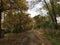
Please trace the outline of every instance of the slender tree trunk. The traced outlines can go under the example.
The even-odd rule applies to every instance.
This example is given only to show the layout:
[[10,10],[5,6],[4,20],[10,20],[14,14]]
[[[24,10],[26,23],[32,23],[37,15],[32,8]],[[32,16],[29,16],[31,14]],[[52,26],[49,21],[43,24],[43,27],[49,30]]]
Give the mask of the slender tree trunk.
[[57,21],[56,17],[55,6],[53,0],[52,1],[50,0],[51,5],[52,9],[53,17],[54,21],[53,22],[56,29],[58,28],[57,25]]
[[2,0],[0,0],[1,1],[0,4],[0,39],[2,37],[2,33],[1,24],[1,14],[3,11],[2,4]]
[[46,4],[46,0],[44,0],[45,3],[50,15],[52,22],[54,21],[52,14],[51,15],[50,10],[47,3]]
[[0,14],[0,39],[1,37],[1,12]]
[[[0,2],[0,11],[1,11],[0,13],[0,38],[1,38],[1,12],[2,12],[1,2]],[[1,0],[0,0],[1,1]]]

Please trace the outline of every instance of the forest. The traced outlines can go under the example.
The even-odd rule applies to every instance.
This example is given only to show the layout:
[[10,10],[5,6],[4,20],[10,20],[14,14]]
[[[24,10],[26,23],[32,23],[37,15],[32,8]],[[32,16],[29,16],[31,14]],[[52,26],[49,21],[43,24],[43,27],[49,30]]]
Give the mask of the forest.
[[0,26],[1,24],[0,29],[0,45],[60,45],[60,0],[0,0],[0,12],[1,10],[0,17]]

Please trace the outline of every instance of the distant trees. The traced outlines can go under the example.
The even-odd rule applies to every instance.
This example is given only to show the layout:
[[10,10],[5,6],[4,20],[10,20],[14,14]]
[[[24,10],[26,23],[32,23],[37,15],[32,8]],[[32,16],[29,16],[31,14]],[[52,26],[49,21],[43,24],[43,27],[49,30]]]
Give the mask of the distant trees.
[[47,16],[42,16],[38,15],[34,17],[35,23],[35,28],[52,28],[50,16],[49,18],[49,15]]

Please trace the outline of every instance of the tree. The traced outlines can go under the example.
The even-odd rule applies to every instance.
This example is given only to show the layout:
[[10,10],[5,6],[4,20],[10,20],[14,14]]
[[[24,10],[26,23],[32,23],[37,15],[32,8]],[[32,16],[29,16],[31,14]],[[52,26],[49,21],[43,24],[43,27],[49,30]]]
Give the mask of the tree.
[[[60,9],[60,5],[57,2],[59,2],[60,0],[55,0],[55,1],[54,0],[49,0],[50,2],[48,3],[47,0],[43,0],[44,1],[43,4],[44,4],[44,7],[43,8],[48,10],[48,15],[50,15],[51,22],[53,23],[54,28],[57,28],[59,26],[57,25],[57,19],[56,18],[57,18],[57,16],[59,16],[60,15],[60,10],[59,10]],[[42,0],[41,0],[42,1]],[[44,8],[45,7],[45,8]]]
[[49,10],[49,14],[51,18],[53,25],[54,23],[54,28],[58,29],[56,28],[58,27],[57,24],[57,20],[56,18],[58,13],[59,16],[58,11],[59,8],[58,7],[57,0],[53,1],[54,0],[50,0],[50,2],[51,3],[47,4],[46,0],[43,1],[45,2],[48,12]]
[[[17,10],[23,12],[25,12],[23,11],[28,9],[28,8],[25,2],[25,0],[1,0],[0,3],[1,4],[0,9],[1,10],[0,17],[0,24],[1,22],[1,13],[7,12],[8,13],[10,11],[15,10],[16,11]],[[1,26],[0,28],[0,38],[1,36]]]
[[[7,31],[14,32],[19,32],[27,30],[30,28],[33,28],[31,27],[32,25],[31,24],[32,20],[29,16],[29,15],[24,13],[20,13],[16,14],[17,13],[13,14],[12,11],[9,11],[9,12],[5,18],[3,22],[2,27],[4,29]],[[28,19],[28,20],[27,21],[27,19]]]

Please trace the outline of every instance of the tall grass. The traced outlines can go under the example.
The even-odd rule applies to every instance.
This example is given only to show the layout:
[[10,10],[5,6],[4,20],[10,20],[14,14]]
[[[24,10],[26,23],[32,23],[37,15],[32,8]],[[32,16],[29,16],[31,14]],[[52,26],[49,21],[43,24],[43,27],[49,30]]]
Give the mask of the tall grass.
[[[45,34],[48,40],[50,40],[53,44],[54,45],[60,45],[59,39],[58,41],[57,38],[55,35],[55,34],[57,30],[53,29],[55,30],[50,29],[52,30],[47,30],[47,34],[45,31]],[[58,29],[58,31],[59,31],[59,30]]]

